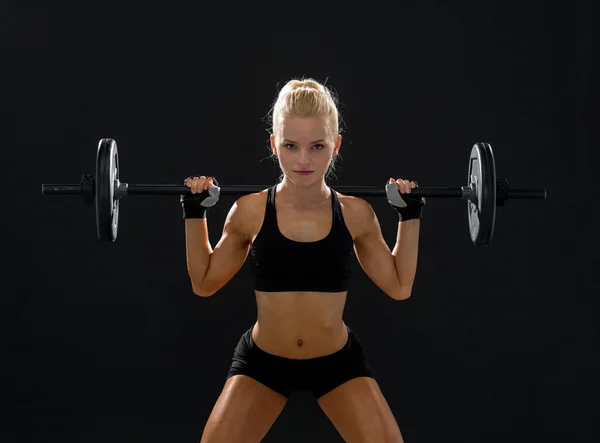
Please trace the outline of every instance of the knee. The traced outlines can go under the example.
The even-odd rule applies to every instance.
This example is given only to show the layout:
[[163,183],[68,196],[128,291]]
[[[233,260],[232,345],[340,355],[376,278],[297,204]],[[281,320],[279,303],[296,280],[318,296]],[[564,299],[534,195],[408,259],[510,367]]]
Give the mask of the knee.
[[368,437],[363,441],[367,441],[375,443],[404,443],[401,433],[397,424],[393,423],[394,424],[389,424],[382,427],[379,432],[375,433],[378,435]]
[[374,442],[373,443],[377,442],[378,443],[404,443],[404,439],[403,441],[401,434],[398,432],[390,432],[371,440]]
[[401,435],[399,428],[385,423],[371,423],[370,426],[366,426],[347,433],[341,433],[343,438],[349,442],[372,443],[405,443]]

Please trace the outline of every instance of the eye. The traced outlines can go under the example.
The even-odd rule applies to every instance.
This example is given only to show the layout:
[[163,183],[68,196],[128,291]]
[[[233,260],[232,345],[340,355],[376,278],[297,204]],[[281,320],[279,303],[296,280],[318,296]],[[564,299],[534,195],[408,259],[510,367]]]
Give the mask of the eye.
[[314,145],[313,148],[317,150],[320,150],[324,148],[324,146],[320,144],[316,144],[318,145]]
[[293,144],[286,144],[285,147],[289,149],[295,149],[295,145]]

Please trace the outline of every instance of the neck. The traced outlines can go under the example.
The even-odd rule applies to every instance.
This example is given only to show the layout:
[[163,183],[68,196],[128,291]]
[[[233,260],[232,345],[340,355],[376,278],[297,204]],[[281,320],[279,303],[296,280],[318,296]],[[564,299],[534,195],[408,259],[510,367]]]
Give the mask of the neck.
[[277,192],[284,195],[289,199],[298,203],[307,204],[322,203],[327,200],[331,192],[323,180],[309,186],[303,187],[298,186],[291,181],[285,176],[281,183],[277,185]]

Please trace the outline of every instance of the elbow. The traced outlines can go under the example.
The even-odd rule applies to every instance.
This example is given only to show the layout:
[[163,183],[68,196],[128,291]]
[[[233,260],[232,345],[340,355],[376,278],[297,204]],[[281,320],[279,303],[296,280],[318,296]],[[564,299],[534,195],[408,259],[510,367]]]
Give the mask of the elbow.
[[389,295],[392,299],[400,301],[401,300],[406,300],[410,298],[412,293],[412,286],[407,287],[405,286],[399,286],[396,290],[389,294]]
[[201,285],[196,285],[192,283],[192,290],[194,294],[200,297],[206,298],[211,296],[217,291],[213,291],[209,290]]

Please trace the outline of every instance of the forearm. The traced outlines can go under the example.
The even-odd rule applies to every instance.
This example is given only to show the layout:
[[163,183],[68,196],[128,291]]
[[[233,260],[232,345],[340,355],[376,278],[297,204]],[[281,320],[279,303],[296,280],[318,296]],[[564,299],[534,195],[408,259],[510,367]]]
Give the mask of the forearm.
[[210,261],[210,256],[213,250],[210,244],[207,226],[207,222],[205,218],[185,219],[186,251],[186,259],[188,272],[193,288],[200,288],[208,269]]
[[394,258],[396,270],[401,290],[409,296],[415,279],[417,264],[420,223],[420,219],[411,219],[398,224],[397,238],[395,246],[392,252]]

